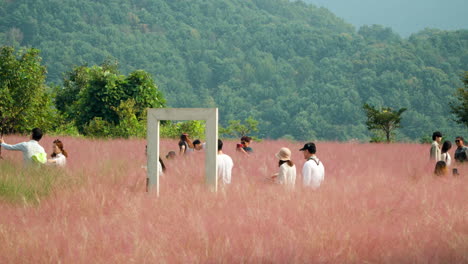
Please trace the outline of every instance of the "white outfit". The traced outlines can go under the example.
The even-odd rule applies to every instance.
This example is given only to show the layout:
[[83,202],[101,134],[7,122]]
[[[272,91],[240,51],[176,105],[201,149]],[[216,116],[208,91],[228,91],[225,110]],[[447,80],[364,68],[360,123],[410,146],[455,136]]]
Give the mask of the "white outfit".
[[10,145],[2,142],[1,146],[7,150],[21,151],[23,154],[24,165],[28,165],[33,163],[32,156],[37,154],[40,153],[46,154],[46,153],[43,147],[39,145],[38,141],[34,140],[29,140],[31,141],[19,143],[14,145]]
[[437,141],[433,141],[431,145],[430,154],[430,158],[436,161],[442,160],[441,159],[441,150],[439,144],[438,145]]
[[318,160],[318,158],[314,156],[314,157],[309,158],[306,162],[303,167],[302,173],[303,179],[303,185],[307,187],[311,187],[315,189],[319,187],[323,181],[324,179],[325,174],[325,170],[322,162]]
[[231,177],[233,165],[233,160],[228,155],[224,154],[218,154],[217,157],[217,161],[218,179],[222,179],[223,183],[226,184],[230,184],[231,182]]
[[51,159],[55,161],[56,162],[51,164],[53,165],[59,166],[61,167],[65,167],[66,163],[66,157],[61,153],[57,154],[56,155],[56,156]]
[[450,154],[447,152],[442,154],[441,155],[441,159],[439,160],[445,161],[447,166],[450,166],[451,164],[452,159],[451,158]]
[[287,185],[289,187],[294,187],[296,179],[296,168],[294,164],[291,168],[287,163],[283,163],[280,167],[280,169],[277,178],[278,183]]

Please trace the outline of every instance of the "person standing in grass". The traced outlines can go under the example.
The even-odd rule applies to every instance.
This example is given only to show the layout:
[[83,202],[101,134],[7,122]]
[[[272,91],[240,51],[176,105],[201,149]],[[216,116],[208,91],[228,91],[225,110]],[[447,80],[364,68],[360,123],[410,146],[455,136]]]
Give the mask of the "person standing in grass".
[[194,151],[194,147],[192,142],[188,134],[185,133],[180,136],[180,140],[178,144],[179,146],[179,155],[188,154]]
[[455,161],[461,163],[468,162],[468,146],[467,148],[464,144],[464,139],[462,136],[458,136],[455,141],[457,148],[454,155]]
[[199,139],[197,139],[193,141],[194,150],[199,151],[204,150],[206,146],[206,143],[202,143]]
[[450,141],[446,140],[443,144],[441,150],[441,161],[444,161],[448,167],[449,166],[451,165],[451,160],[452,160],[450,155],[448,151],[451,149],[452,145]]
[[280,151],[275,155],[279,160],[279,172],[274,175],[273,175],[272,179],[276,182],[280,184],[283,184],[290,188],[293,188],[295,184],[296,178],[296,168],[294,164],[291,160],[291,152],[289,148],[284,147],[280,149]]
[[306,187],[310,187],[316,190],[321,184],[324,181],[325,171],[323,163],[317,158],[316,153],[316,145],[312,142],[310,142],[305,144],[303,148],[299,149],[303,152],[304,157],[306,161],[303,167],[302,173],[303,181],[303,185]]
[[23,157],[24,165],[28,166],[34,164],[45,164],[47,161],[47,155],[43,147],[39,143],[43,135],[42,130],[38,128],[34,128],[31,132],[31,136],[29,141],[20,143],[13,145],[8,144],[0,137],[0,143],[3,148],[7,150],[20,151],[23,153]]
[[223,144],[223,143],[219,138],[218,140],[218,146],[217,165],[217,169],[218,179],[223,182],[224,185],[230,184],[231,182],[232,169],[234,165],[232,158],[222,152]]
[[67,152],[65,151],[63,143],[58,139],[57,139],[53,141],[53,152],[51,155],[51,159],[48,159],[47,164],[56,165],[56,166],[65,167],[68,156]]
[[440,146],[442,138],[442,133],[438,131],[437,131],[433,133],[432,137],[433,141],[431,145],[430,154],[430,159],[433,160],[437,161],[441,160],[441,151]]

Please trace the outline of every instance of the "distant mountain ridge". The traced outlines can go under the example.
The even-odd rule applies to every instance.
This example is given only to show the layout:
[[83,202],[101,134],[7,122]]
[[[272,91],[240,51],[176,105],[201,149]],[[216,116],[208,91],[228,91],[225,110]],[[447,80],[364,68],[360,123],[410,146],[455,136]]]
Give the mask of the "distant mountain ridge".
[[285,137],[301,140],[320,139],[333,140],[366,139],[369,135],[365,126],[362,104],[366,102],[378,106],[405,107],[409,110],[403,116],[403,127],[398,136],[402,140],[417,139],[437,129],[453,135],[463,132],[463,128],[454,124],[450,119],[448,104],[456,87],[460,86],[459,74],[468,68],[468,30],[448,32],[439,30],[425,30],[405,40],[388,28],[377,26],[365,26],[356,31],[352,26],[325,9],[302,3],[283,0],[199,0],[185,1],[141,0],[137,1],[111,0],[107,1],[35,0],[3,1],[0,7],[0,44],[39,48],[49,71],[49,81],[60,84],[62,75],[76,65],[86,64],[99,64],[107,59],[117,59],[124,74],[136,69],[143,69],[151,73],[172,107],[219,107],[222,125],[233,119],[244,119],[251,115],[260,121],[260,137],[278,138]]

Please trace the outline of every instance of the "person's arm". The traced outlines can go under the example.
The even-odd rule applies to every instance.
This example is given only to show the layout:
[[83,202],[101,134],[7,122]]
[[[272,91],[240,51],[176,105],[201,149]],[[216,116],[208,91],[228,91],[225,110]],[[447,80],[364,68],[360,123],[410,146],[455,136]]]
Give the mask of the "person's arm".
[[186,148],[185,144],[183,144],[179,146],[180,148],[179,155],[185,154],[186,149],[184,148]]
[[303,181],[303,185],[305,186],[309,186],[310,185],[311,177],[311,171],[310,166],[306,161],[306,165],[305,163],[304,166],[302,170]]
[[435,159],[436,157],[436,150],[437,146],[434,144],[431,145],[430,153],[430,157],[431,159]]
[[194,149],[194,146],[190,138],[187,136],[186,141],[188,145],[189,148]]
[[6,149],[7,150],[21,151],[25,151],[26,149],[25,144],[24,142],[13,145],[12,145],[5,143],[3,139],[1,139],[0,142],[2,147]]

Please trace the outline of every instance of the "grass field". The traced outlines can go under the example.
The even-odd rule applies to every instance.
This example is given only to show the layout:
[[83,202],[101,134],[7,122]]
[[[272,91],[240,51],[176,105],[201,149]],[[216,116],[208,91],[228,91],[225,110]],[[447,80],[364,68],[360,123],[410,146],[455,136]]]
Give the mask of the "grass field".
[[[268,141],[252,144],[255,153],[249,157],[240,156],[235,150],[235,141],[225,141],[225,152],[233,158],[235,166],[231,185],[216,193],[210,193],[204,183],[204,155],[200,153],[166,162],[169,171],[161,178],[160,198],[145,192],[146,171],[140,167],[146,163],[144,140],[96,140],[61,137],[70,156],[66,170],[51,168],[39,170],[24,170],[21,165],[22,154],[3,150],[0,162],[0,263],[468,263],[468,167],[459,167],[462,177],[435,178],[432,174],[434,164],[428,161],[430,145],[410,144],[370,144],[317,142],[318,156],[326,166],[325,182],[318,191],[302,188],[300,171],[304,162],[299,150],[304,142]],[[291,148],[298,171],[296,189],[292,191],[264,180],[278,170],[275,154],[283,146]],[[177,148],[177,141],[162,140],[161,155]],[[53,138],[45,138],[40,143],[50,152]],[[5,137],[7,143],[16,143],[25,139],[18,137]]]

